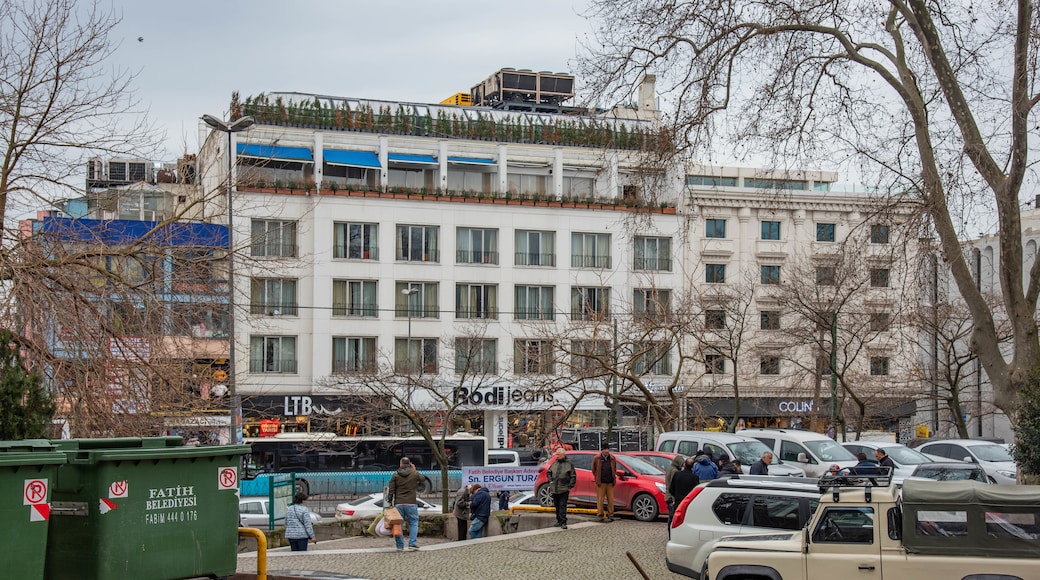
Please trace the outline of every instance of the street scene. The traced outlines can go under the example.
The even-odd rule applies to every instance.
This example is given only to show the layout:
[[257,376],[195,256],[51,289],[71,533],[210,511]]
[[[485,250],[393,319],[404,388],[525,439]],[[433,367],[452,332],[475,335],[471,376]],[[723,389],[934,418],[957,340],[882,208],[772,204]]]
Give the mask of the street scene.
[[1036,161],[1040,98],[1040,19],[1031,0],[992,3],[903,1],[530,0],[521,4],[441,2],[130,2],[126,0],[0,0],[0,464],[0,514],[5,522],[0,568],[19,578],[57,580],[244,578],[265,566],[280,577],[460,578],[480,575],[785,580],[833,577],[1027,580],[1040,560],[1040,178]]

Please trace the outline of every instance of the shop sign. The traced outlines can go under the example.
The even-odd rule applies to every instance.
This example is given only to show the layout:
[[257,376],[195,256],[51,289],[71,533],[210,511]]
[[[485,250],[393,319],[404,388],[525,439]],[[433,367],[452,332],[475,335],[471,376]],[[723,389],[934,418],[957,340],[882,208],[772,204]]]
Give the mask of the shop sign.
[[315,404],[310,396],[284,396],[283,415],[288,416],[332,415],[337,415],[343,412],[342,408],[330,409],[321,403]]
[[260,435],[262,437],[271,437],[276,435],[280,430],[280,421],[277,419],[263,419],[259,421]]
[[524,403],[544,403],[549,404],[553,403],[553,397],[551,393],[526,389],[513,386],[494,386],[481,388],[477,387],[457,387],[454,391],[454,404],[481,407],[500,406]]
[[810,400],[794,401],[780,401],[778,404],[778,410],[782,413],[810,413],[813,411],[814,401]]

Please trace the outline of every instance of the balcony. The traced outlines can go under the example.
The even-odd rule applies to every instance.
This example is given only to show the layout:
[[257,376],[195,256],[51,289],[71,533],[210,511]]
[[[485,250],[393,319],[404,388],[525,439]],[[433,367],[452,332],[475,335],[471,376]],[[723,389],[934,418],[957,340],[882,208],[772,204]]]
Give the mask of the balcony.
[[717,256],[723,258],[728,258],[734,254],[736,250],[736,240],[719,238],[705,238],[700,241],[700,251],[702,256]]

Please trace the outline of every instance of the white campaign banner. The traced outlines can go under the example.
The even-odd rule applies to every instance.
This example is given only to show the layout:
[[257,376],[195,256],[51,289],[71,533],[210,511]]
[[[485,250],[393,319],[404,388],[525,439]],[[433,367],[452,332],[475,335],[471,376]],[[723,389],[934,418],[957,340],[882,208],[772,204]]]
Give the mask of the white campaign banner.
[[505,466],[501,467],[471,467],[463,466],[462,471],[462,481],[464,485],[476,483],[493,490],[533,490],[539,467],[534,466],[520,467]]

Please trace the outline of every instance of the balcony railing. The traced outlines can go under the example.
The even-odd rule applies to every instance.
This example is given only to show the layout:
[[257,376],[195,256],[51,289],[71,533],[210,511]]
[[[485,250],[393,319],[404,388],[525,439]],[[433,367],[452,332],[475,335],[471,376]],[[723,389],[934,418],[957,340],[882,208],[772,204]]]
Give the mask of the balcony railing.
[[293,360],[276,360],[254,359],[251,358],[249,362],[249,372],[258,374],[265,373],[270,373],[293,374],[297,373],[297,361]]
[[556,256],[552,253],[545,254],[521,252],[517,252],[514,257],[516,266],[531,266],[556,267]]
[[598,256],[578,254],[576,255],[572,255],[571,267],[578,268],[589,268],[606,269],[610,268],[611,258],[609,255],[605,256]]
[[672,267],[672,260],[669,258],[635,258],[633,266],[634,270],[655,271],[671,271]]
[[459,250],[456,254],[456,259],[457,263],[474,264],[488,264],[499,265],[499,253],[495,252],[478,250],[466,251],[468,250]]

